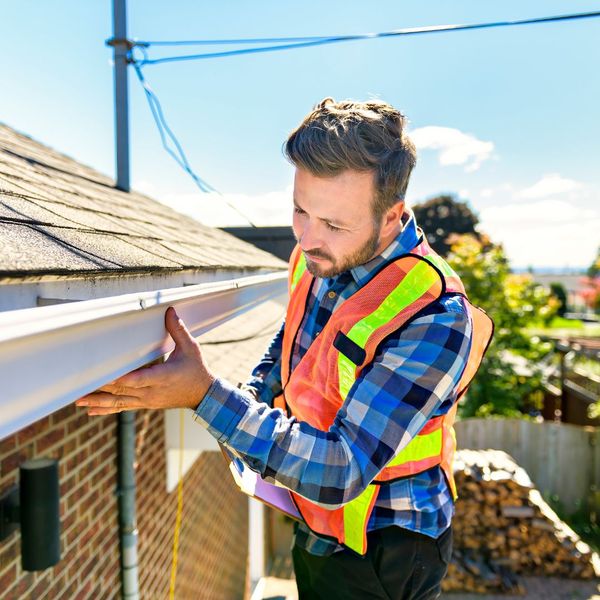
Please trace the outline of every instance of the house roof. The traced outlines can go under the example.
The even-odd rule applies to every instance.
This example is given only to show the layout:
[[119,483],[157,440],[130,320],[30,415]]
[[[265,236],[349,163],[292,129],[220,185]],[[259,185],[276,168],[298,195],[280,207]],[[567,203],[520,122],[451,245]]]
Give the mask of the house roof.
[[17,278],[26,275],[92,275],[96,273],[132,273],[176,271],[187,269],[283,269],[286,265],[281,260],[220,230],[208,227],[142,194],[135,192],[125,193],[114,188],[112,179],[0,123],[0,276]]

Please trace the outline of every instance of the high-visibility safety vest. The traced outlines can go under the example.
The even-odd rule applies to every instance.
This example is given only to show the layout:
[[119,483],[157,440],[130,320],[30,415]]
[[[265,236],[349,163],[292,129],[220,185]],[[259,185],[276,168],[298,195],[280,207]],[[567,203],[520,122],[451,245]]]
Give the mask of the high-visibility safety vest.
[[[298,246],[292,252],[289,271],[289,297],[282,348],[282,395],[275,399],[275,406],[286,410],[298,419],[324,431],[329,429],[361,371],[372,362],[379,345],[389,334],[400,329],[422,313],[425,308],[447,293],[464,295],[472,325],[472,339],[468,359],[456,391],[458,398],[465,392],[477,370],[493,334],[493,322],[482,310],[470,304],[461,281],[445,260],[434,252],[424,239],[411,252],[385,264],[372,279],[339,306],[293,370],[291,364],[293,348],[314,280],[306,268],[304,256]],[[422,472],[438,464],[443,469],[454,499],[458,496],[452,470],[452,461],[456,446],[453,424],[457,405],[456,401],[448,414],[430,419],[420,431],[385,467],[360,495],[339,508],[329,510],[294,492],[289,492],[308,527],[317,534],[330,538],[360,554],[365,554],[367,546],[367,525],[381,485]]]

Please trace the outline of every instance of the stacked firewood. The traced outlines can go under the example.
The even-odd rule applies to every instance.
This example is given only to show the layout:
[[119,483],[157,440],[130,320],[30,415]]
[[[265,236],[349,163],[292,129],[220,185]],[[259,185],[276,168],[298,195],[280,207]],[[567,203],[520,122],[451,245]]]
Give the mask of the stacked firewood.
[[505,452],[490,450],[480,451],[462,450],[457,453],[454,468],[456,481],[460,497],[456,504],[456,514],[453,520],[454,540],[453,556],[443,587],[443,591],[500,592],[523,593],[516,575],[534,575],[584,579],[591,579],[600,574],[600,559],[553,511],[534,487],[526,472]]

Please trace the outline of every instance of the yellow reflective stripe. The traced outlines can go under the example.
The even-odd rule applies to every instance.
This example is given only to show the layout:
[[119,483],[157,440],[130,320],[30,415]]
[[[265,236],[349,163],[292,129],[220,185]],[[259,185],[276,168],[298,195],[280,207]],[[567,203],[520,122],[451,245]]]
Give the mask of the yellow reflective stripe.
[[[425,262],[419,261],[406,275],[401,282],[382,302],[373,312],[356,323],[346,335],[364,349],[369,338],[375,330],[391,321],[394,317],[424,294],[439,278],[437,273]],[[355,365],[342,353],[338,351],[338,372],[339,388],[342,399],[345,399],[355,380]]]
[[360,554],[365,554],[364,541],[365,533],[370,511],[369,510],[373,497],[377,490],[375,485],[368,485],[366,489],[357,497],[343,506],[344,532],[345,539],[344,544]]
[[435,456],[441,456],[442,448],[442,428],[427,434],[415,436],[404,449],[385,466],[390,467],[412,462],[418,461]]
[[456,273],[444,259],[438,255],[434,254],[431,254],[424,257],[424,258],[438,268],[446,277],[458,279],[458,275]]
[[306,261],[303,253],[301,253],[293,273],[292,278],[291,285],[290,287],[292,292],[294,290],[298,282],[306,269]]

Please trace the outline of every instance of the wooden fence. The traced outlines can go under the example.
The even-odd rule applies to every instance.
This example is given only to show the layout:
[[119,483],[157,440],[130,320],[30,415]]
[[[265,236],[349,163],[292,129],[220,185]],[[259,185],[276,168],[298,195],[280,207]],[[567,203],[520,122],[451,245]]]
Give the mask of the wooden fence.
[[587,427],[555,422],[536,422],[518,419],[472,418],[455,422],[458,449],[493,449],[506,451],[526,470],[537,488],[544,496],[557,498],[569,514],[583,507],[595,512],[600,511],[600,427]]

